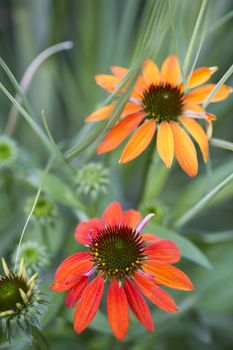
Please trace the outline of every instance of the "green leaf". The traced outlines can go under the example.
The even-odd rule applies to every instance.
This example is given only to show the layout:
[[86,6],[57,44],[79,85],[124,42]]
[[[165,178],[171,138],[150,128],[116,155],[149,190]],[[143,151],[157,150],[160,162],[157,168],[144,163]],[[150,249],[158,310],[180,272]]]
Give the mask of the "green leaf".
[[208,269],[212,268],[211,264],[207,257],[204,254],[196,245],[186,238],[176,233],[171,230],[161,226],[156,225],[152,223],[148,223],[147,227],[146,225],[146,230],[148,233],[152,233],[162,238],[171,240],[175,242],[180,249],[183,257],[188,259]]
[[35,343],[36,342],[41,350],[49,350],[50,347],[49,346],[48,342],[46,338],[42,332],[42,331],[37,328],[33,327],[31,327],[32,332],[32,336]]

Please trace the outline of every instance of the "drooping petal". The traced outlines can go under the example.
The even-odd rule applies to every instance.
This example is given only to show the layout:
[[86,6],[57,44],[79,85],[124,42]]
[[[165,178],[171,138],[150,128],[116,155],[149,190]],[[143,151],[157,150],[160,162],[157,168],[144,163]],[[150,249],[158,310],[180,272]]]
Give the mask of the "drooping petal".
[[162,79],[163,82],[167,82],[175,85],[179,84],[181,75],[179,62],[177,56],[175,55],[169,55],[165,60],[162,65],[161,71]]
[[86,328],[95,316],[100,304],[102,297],[104,289],[104,278],[100,275],[99,275],[87,285],[83,291],[80,299],[75,311],[74,318],[74,330],[79,334]]
[[147,85],[154,84],[156,84],[160,82],[160,72],[157,66],[151,59],[147,59],[144,63],[142,69],[142,74],[143,78]]
[[164,264],[156,264],[150,265],[152,264],[146,262],[143,266],[143,270],[147,273],[154,275],[154,280],[158,283],[167,286],[167,287],[176,289],[189,291],[194,290],[193,284],[187,275],[175,266]]
[[182,128],[175,122],[170,122],[170,126],[171,126],[174,138],[175,154],[177,160],[183,170],[190,176],[196,176],[198,171],[198,166],[197,155],[196,150],[190,138]]
[[[203,103],[204,101],[213,89],[215,86],[215,84],[208,84],[203,86],[202,86],[188,93],[185,97],[186,101],[188,102]],[[224,85],[223,84],[213,96],[210,101],[211,102],[216,102],[221,101],[226,99],[232,91],[232,88],[228,86]]]
[[143,230],[144,228],[150,220],[155,214],[153,213],[149,213],[151,214],[146,215],[146,217],[141,221],[136,230],[136,231],[139,235]]
[[144,252],[148,257],[150,259],[156,263],[156,262],[161,263],[168,263],[172,264],[177,262],[181,259],[181,254],[180,250],[174,242],[169,240],[161,240],[160,238],[160,240],[154,243],[149,245],[144,248]]
[[90,254],[84,252],[80,252],[72,255],[65,259],[59,266],[55,273],[55,279],[53,283],[50,288],[55,291],[63,292],[68,290],[74,286],[78,282],[80,277],[91,269],[93,265]]
[[168,168],[170,168],[171,167],[174,155],[174,143],[173,134],[169,123],[165,121],[163,121],[159,126],[157,136],[157,149],[160,156]]
[[160,308],[165,311],[170,312],[178,311],[178,308],[172,298],[164,291],[159,287],[156,284],[152,279],[150,279],[145,275],[143,273],[135,272],[133,275],[133,279],[143,294],[152,302]]
[[112,329],[113,333],[118,340],[123,341],[126,335],[128,329],[129,319],[128,302],[123,288],[116,279],[113,279],[109,287],[107,297],[107,310],[109,322]]
[[123,220],[123,214],[122,209],[120,203],[115,201],[115,202],[110,203],[103,213],[103,222],[107,225],[113,226],[122,224]]
[[152,316],[149,308],[146,302],[142,296],[138,289],[130,280],[126,278],[125,280],[124,287],[125,293],[129,304],[131,309],[136,317],[144,326],[149,332],[154,332],[154,326]]
[[181,116],[179,119],[196,141],[198,143],[202,153],[204,161],[207,162],[208,158],[209,150],[209,146],[208,139],[206,134],[200,125],[193,119]]
[[195,70],[194,70],[188,82],[188,87],[191,88],[198,86],[203,84],[209,80],[212,74],[216,72],[218,68],[216,67],[201,67]]
[[122,223],[127,226],[133,228],[134,230],[140,221],[141,219],[141,213],[138,211],[131,209],[130,210],[124,211],[123,214],[123,221]]
[[132,114],[126,117],[122,120],[115,126],[109,131],[100,143],[97,149],[97,154],[100,154],[108,152],[114,149],[120,145],[127,137],[140,123],[144,118],[144,114],[139,112],[139,113]]
[[104,74],[100,74],[102,75],[96,75],[95,78],[97,84],[105,90],[112,93],[112,91],[113,93],[121,81],[121,79],[115,76]]
[[123,79],[126,75],[128,73],[129,69],[119,66],[112,66],[111,69],[112,73],[117,77],[121,79]]
[[78,283],[68,291],[68,292],[65,299],[66,306],[69,308],[73,308],[80,298],[83,291],[86,286],[87,286],[88,282],[88,277],[82,276],[81,278],[80,276]]
[[156,124],[155,120],[149,120],[142,124],[136,131],[127,144],[122,153],[119,163],[124,163],[128,162],[132,160],[142,153],[147,147],[150,143],[154,135],[156,128]]
[[76,228],[75,233],[75,238],[79,243],[84,244],[90,244],[90,238],[92,235],[93,239],[97,233],[103,229],[103,224],[102,220],[96,217],[94,218],[93,218],[88,221],[84,221],[79,223]]
[[99,121],[107,119],[110,117],[113,111],[116,106],[114,103],[113,104],[107,105],[97,110],[89,115],[85,120],[87,122]]

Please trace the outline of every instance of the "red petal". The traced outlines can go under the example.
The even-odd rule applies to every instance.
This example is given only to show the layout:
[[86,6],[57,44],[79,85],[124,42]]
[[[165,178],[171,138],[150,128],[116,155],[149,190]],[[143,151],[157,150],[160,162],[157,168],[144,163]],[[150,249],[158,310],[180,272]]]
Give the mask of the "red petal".
[[147,233],[143,233],[141,236],[142,240],[146,243],[155,243],[160,241],[162,240],[164,240],[158,237],[153,234]]
[[79,281],[74,287],[69,290],[66,296],[65,301],[67,307],[70,308],[74,307],[78,300],[79,300],[84,289],[87,286],[88,282],[88,277],[81,276],[83,277],[80,277]]
[[128,329],[129,319],[129,315],[127,299],[124,290],[122,286],[120,286],[117,280],[113,279],[110,285],[107,296],[107,309],[109,322],[112,329],[113,333],[118,340],[123,341],[126,335]]
[[160,240],[159,242],[152,244],[149,245],[144,248],[144,252],[149,258],[155,262],[164,263],[175,263],[179,261],[181,257],[181,253],[180,250],[175,243],[169,240]]
[[79,223],[76,229],[75,234],[75,238],[79,243],[86,244],[90,244],[90,241],[88,235],[89,234],[92,236],[94,236],[100,231],[103,229],[103,224],[102,220],[96,217],[88,221],[84,221]]
[[135,229],[141,220],[141,213],[138,211],[132,209],[123,212],[123,224],[128,226],[134,229],[134,227]]
[[127,299],[130,306],[130,307],[137,318],[144,326],[148,331],[153,332],[155,331],[152,316],[149,308],[146,302],[137,288],[133,283],[131,283],[129,279],[125,280],[124,288]]
[[103,277],[99,275],[99,276],[94,279],[91,283],[87,285],[83,291],[79,302],[75,311],[74,318],[74,330],[79,334],[86,328],[95,316],[100,304],[102,297],[104,289],[104,281]]
[[178,311],[178,308],[173,300],[168,294],[155,284],[155,282],[147,277],[147,276],[141,273],[136,272],[135,274],[134,272],[133,278],[135,282],[138,286],[142,293],[152,302],[160,308],[165,311],[170,312]]
[[62,262],[58,268],[55,273],[55,282],[51,285],[50,289],[55,291],[62,292],[67,291],[75,285],[79,279],[80,275],[87,273],[93,266],[93,262],[91,261],[91,257],[88,253],[84,252],[80,252],[74,254],[67,258]]
[[104,221],[105,225],[109,225],[113,226],[122,224],[123,216],[123,214],[121,206],[119,202],[112,202],[106,209],[103,214],[103,223]]
[[188,276],[175,266],[164,264],[153,264],[153,266],[150,262],[146,262],[144,267],[143,268],[145,272],[154,275],[154,279],[157,283],[162,284],[170,288],[189,291],[194,289],[193,285],[191,281]]

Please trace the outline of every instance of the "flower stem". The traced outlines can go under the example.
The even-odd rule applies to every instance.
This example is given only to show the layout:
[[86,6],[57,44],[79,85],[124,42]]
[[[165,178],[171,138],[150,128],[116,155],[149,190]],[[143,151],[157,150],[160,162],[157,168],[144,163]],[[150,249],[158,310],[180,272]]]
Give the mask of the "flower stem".
[[228,141],[223,140],[214,138],[213,137],[210,141],[211,146],[212,146],[225,149],[231,151],[233,151],[233,143]]
[[174,226],[177,229],[179,229],[189,222],[192,218],[200,212],[214,197],[225,187],[233,180],[233,173],[226,178],[217,186],[205,196],[196,204],[179,218],[175,223]]

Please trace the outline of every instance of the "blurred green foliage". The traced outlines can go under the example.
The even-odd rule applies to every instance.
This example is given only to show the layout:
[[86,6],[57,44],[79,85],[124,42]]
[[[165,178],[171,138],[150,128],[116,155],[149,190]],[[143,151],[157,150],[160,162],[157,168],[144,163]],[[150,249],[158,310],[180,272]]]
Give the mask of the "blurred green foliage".
[[[198,178],[190,179],[175,165],[169,172],[155,154],[152,160],[153,145],[141,156],[125,166],[118,166],[119,151],[99,157],[95,155],[96,146],[101,136],[98,132],[97,138],[85,152],[68,164],[59,158],[54,163],[41,190],[57,205],[57,213],[46,226],[34,220],[30,221],[25,234],[25,241],[31,240],[48,245],[50,265],[40,273],[42,290],[47,293],[52,303],[42,320],[43,332],[51,349],[78,348],[93,350],[106,349],[160,350],[173,349],[233,349],[233,254],[233,200],[233,182],[229,183],[215,198],[183,227],[175,230],[175,221],[232,173],[233,167],[232,153],[211,147],[210,160],[206,167],[201,161]],[[55,142],[63,153],[78,142],[85,140],[97,125],[84,125],[84,118],[103,103],[107,95],[94,83],[94,74],[108,73],[111,65],[137,66],[141,59],[150,56],[160,64],[169,53],[177,53],[183,63],[200,9],[203,4],[202,0],[192,1],[121,0],[0,0],[0,54],[19,83],[30,62],[44,49],[59,42],[70,40],[74,43],[73,49],[58,53],[45,61],[39,68],[32,80],[27,96],[38,124],[44,129],[41,114],[43,109],[49,129]],[[105,206],[112,200],[119,200],[125,208],[137,208],[150,201],[166,207],[169,214],[163,228],[152,221],[147,231],[175,241],[181,249],[184,258],[182,267],[194,282],[196,290],[193,294],[173,293],[181,310],[177,315],[165,314],[152,307],[156,329],[155,334],[148,334],[133,317],[125,344],[114,340],[107,322],[105,307],[98,314],[88,329],[80,337],[73,332],[72,311],[65,308],[62,295],[48,291],[56,267],[66,257],[82,248],[74,242],[73,233],[78,221],[93,216],[100,216]],[[0,256],[10,257],[15,249],[28,214],[26,210],[28,199],[36,195],[40,180],[50,154],[22,116],[18,113],[16,125],[10,136],[17,142],[18,157],[8,169],[0,169],[0,239]],[[232,0],[206,1],[207,6],[191,55],[190,70],[200,47],[197,66],[220,66],[212,81],[217,82],[232,64]],[[109,192],[97,203],[90,203],[87,208],[81,200],[73,180],[80,166],[90,161],[99,161],[109,168],[111,174]],[[232,141],[232,97],[221,103],[209,106],[208,110],[219,117],[214,126],[214,137]],[[11,104],[8,98],[0,92],[0,134],[5,133]],[[10,349],[45,349],[44,339],[40,344],[27,345],[19,332]],[[0,69],[0,81],[14,97],[16,92],[6,74]],[[2,333],[0,349],[8,348]],[[232,77],[226,82],[232,86]]]

